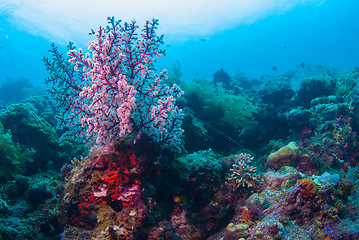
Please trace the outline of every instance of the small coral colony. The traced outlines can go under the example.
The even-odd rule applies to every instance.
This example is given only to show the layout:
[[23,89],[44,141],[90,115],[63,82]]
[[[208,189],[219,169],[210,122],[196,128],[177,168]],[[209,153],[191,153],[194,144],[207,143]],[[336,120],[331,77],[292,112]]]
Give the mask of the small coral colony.
[[[1,234],[4,239],[211,239],[359,239],[358,200],[359,171],[358,164],[359,140],[359,68],[344,73],[328,67],[301,63],[297,69],[284,74],[251,79],[241,74],[231,76],[223,69],[218,70],[211,79],[182,80],[179,61],[168,70],[156,71],[156,60],[165,54],[162,37],[156,34],[158,20],[147,21],[141,29],[134,20],[128,24],[108,17],[108,25],[90,32],[93,38],[86,51],[69,44],[67,56],[54,45],[49,49],[50,56],[43,59],[49,74],[45,81],[48,87],[46,95],[29,97],[20,103],[4,102],[0,109],[0,152],[2,168],[0,178],[3,187],[0,195]],[[24,224],[18,224],[4,216],[11,216]],[[26,216],[19,214],[15,209],[22,209]]]

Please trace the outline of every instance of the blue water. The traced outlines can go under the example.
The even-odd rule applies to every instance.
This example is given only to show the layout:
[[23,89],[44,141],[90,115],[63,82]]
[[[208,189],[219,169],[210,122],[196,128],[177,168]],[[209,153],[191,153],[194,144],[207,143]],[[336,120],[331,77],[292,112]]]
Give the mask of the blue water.
[[[178,58],[185,72],[190,71],[192,77],[196,72],[200,76],[204,73],[211,77],[215,70],[222,68],[233,74],[240,71],[249,76],[258,77],[264,74],[271,74],[282,73],[294,69],[302,62],[327,65],[347,69],[359,64],[359,11],[359,1],[346,1],[330,0],[317,7],[297,7],[284,14],[267,17],[249,25],[242,25],[230,30],[199,40],[194,40],[168,49],[168,59]],[[279,72],[271,70],[275,65]]]
[[[240,24],[228,30],[223,30],[205,35],[197,35],[192,33],[186,41],[176,41],[177,37],[170,34],[166,36],[165,41],[168,56],[160,61],[161,67],[170,68],[178,59],[186,81],[206,76],[211,78],[213,73],[222,67],[231,74],[242,72],[248,76],[257,78],[264,74],[278,74],[295,69],[297,65],[303,62],[333,66],[345,70],[359,64],[359,6],[359,2],[355,0],[342,1],[338,0],[325,0],[322,4],[306,5],[301,5],[280,14],[273,14],[268,16],[260,17],[252,23]],[[47,50],[54,38],[46,37],[46,33],[38,34],[30,34],[36,31],[36,25],[29,28],[25,22],[21,26],[21,22],[11,12],[0,9],[2,13],[0,17],[0,81],[8,77],[15,79],[24,77],[37,85],[41,85],[46,73],[41,60],[43,56],[47,54]],[[67,41],[59,40],[59,46],[65,48]],[[97,24],[106,24],[106,19]],[[68,39],[69,42],[75,39]],[[77,46],[82,46],[78,42]]]

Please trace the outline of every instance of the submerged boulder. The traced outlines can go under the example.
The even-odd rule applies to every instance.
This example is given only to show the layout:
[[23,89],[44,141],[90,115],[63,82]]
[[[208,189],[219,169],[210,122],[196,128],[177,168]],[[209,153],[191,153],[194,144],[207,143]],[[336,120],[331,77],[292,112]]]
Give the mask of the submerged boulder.
[[296,161],[299,157],[300,155],[300,151],[299,149],[294,142],[290,142],[287,146],[281,148],[277,151],[270,154],[267,159],[267,167],[270,168],[278,170],[279,169],[284,166],[291,166],[295,160]]

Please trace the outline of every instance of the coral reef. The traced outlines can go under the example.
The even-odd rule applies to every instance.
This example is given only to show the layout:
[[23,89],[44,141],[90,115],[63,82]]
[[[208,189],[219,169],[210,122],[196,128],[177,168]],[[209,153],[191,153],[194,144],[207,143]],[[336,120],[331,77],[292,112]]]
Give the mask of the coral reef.
[[[296,70],[272,76],[265,75],[258,79],[251,79],[240,73],[232,76],[222,68],[215,72],[212,79],[196,79],[191,82],[182,80],[183,75],[178,61],[170,71],[164,70],[156,74],[156,59],[164,54],[162,36],[156,35],[158,20],[147,21],[141,31],[135,22],[123,23],[109,17],[108,25],[90,33],[94,40],[89,43],[88,54],[69,43],[67,57],[53,44],[50,50],[51,58],[43,58],[50,76],[46,79],[50,96],[34,95],[35,91],[25,80],[7,81],[0,87],[0,212],[0,239],[14,239],[45,240],[56,239],[153,240],[157,239],[190,240],[212,240],[337,239],[359,239],[359,93],[359,68],[343,73],[323,66],[301,63]],[[5,87],[12,92],[21,84],[20,94],[6,95]]]
[[[344,239],[354,239],[359,235],[358,226],[354,221],[346,220],[344,221],[340,220],[346,213],[345,219],[354,213],[349,213],[353,207],[347,202],[341,202],[339,205],[336,198],[340,197],[340,183],[328,182],[318,185],[305,175],[297,171],[291,167],[285,167],[277,172],[268,172],[263,178],[263,185],[264,189],[260,194],[256,193],[249,197],[243,207],[237,207],[236,213],[224,233],[224,239],[237,239],[241,237],[245,239],[328,239],[347,237]],[[341,229],[337,228],[344,223],[352,226]],[[256,210],[259,214],[245,214]],[[329,227],[333,230],[329,232],[325,229]]]
[[[317,92],[307,89],[311,94],[304,104],[298,104],[300,86],[295,90],[288,84],[281,85],[285,91],[275,90],[275,83],[271,82],[274,92],[266,91],[258,93],[260,105],[266,113],[252,114],[257,120],[249,125],[237,126],[224,118],[223,108],[217,106],[208,111],[203,109],[210,103],[211,95],[205,96],[204,92],[193,91],[183,102],[185,110],[184,129],[191,129],[188,151],[178,155],[167,151],[145,138],[135,143],[128,142],[116,143],[110,146],[94,148],[88,157],[73,160],[71,165],[67,165],[61,170],[65,181],[57,216],[63,229],[62,238],[83,239],[99,238],[110,239],[314,239],[355,239],[359,237],[358,214],[355,209],[359,204],[357,200],[358,176],[357,162],[358,136],[353,127],[355,103],[339,95],[335,96],[332,88],[321,97]],[[261,139],[256,146],[251,146],[255,151],[238,151],[234,154],[224,154],[231,149],[243,149],[241,138],[256,141],[252,136],[257,133]],[[193,151],[213,144],[211,137],[219,135],[232,145],[227,148],[222,148],[220,143],[213,149]],[[279,124],[285,123],[277,135],[272,130],[262,130],[280,118]],[[237,137],[220,131],[227,125],[231,129],[242,129]],[[211,91],[231,96],[230,90],[213,85]],[[312,79],[302,85],[311,88],[323,83]],[[211,114],[220,116],[220,123],[213,126],[210,119]],[[291,104],[281,101],[274,101],[278,96],[292,98]],[[237,88],[237,94],[243,94],[247,91]],[[216,149],[226,149],[221,155]],[[281,79],[293,77],[289,74]],[[236,115],[235,110],[227,113]],[[277,107],[277,112],[271,113]],[[259,130],[259,123],[263,124]],[[4,213],[7,208],[4,204]]]

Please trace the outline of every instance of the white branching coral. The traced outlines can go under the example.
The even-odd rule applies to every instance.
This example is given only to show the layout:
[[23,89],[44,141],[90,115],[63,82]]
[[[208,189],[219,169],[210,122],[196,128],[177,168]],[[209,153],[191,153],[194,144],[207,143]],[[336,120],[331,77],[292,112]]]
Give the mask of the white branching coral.
[[253,158],[250,153],[242,153],[228,157],[228,161],[232,164],[229,175],[227,178],[227,183],[226,181],[227,186],[233,187],[233,188],[237,189],[241,187],[243,188],[246,187],[254,187],[256,180],[257,182],[260,176],[257,172],[257,168],[251,165]]

